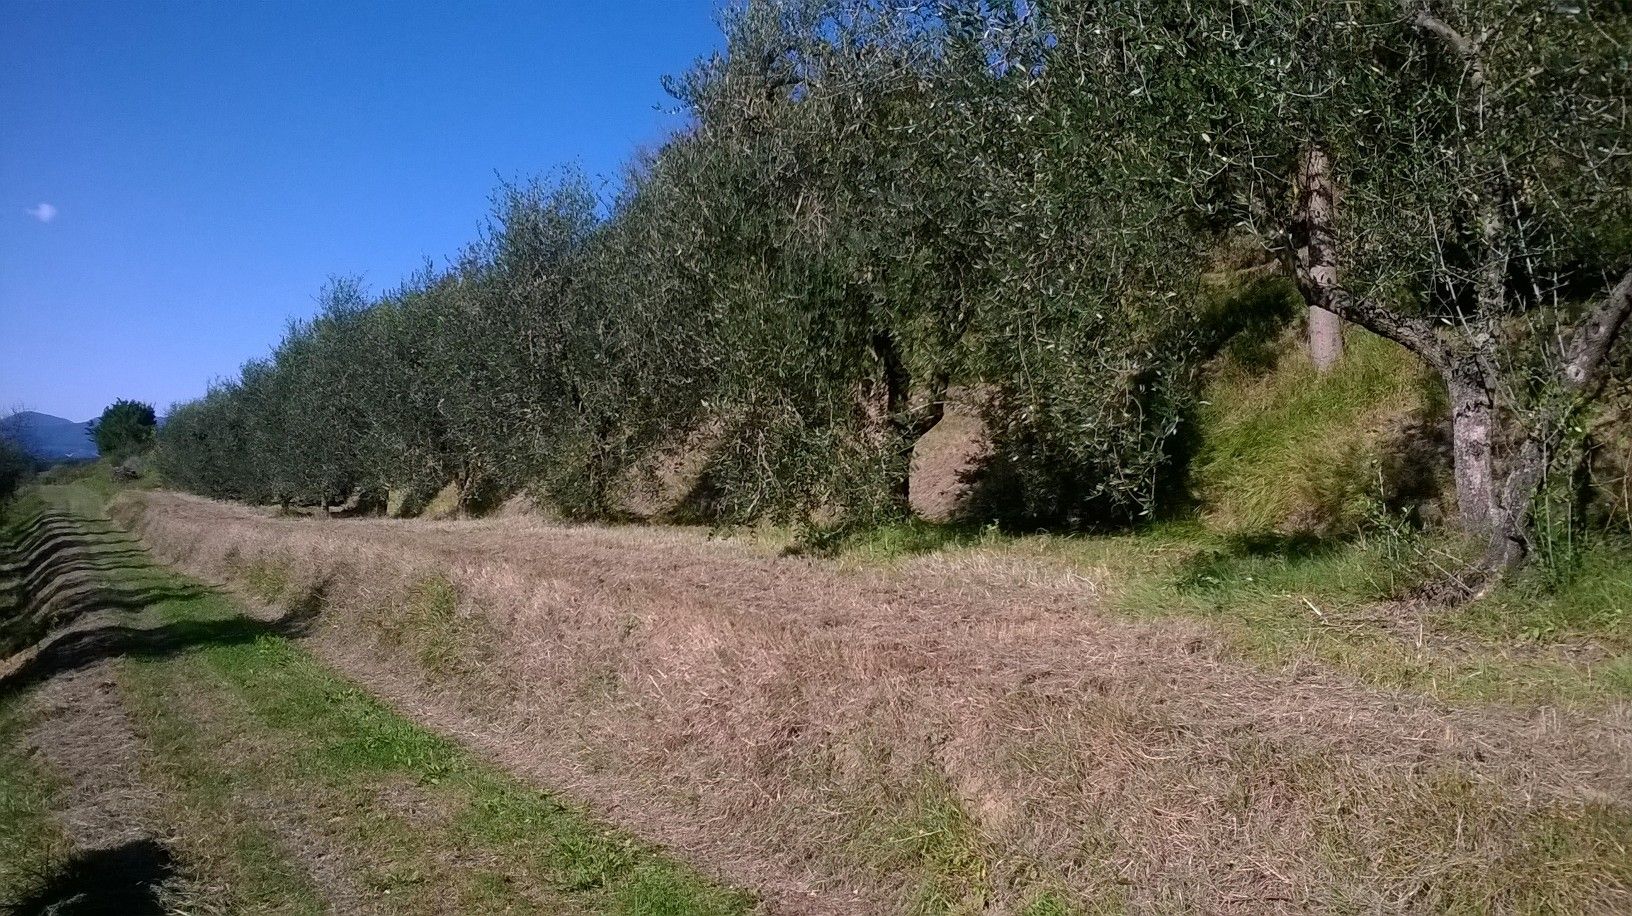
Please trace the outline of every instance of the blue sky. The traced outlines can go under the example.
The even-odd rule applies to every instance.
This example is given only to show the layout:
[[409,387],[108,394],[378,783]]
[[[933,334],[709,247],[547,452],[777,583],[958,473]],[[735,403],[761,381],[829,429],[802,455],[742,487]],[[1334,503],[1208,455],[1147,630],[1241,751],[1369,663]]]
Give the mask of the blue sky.
[[0,276],[0,414],[19,406],[81,420],[120,396],[166,405],[201,394],[207,382],[271,348],[289,318],[312,312],[314,295],[331,274],[358,274],[375,290],[388,288],[428,257],[441,261],[475,236],[497,177],[524,178],[569,163],[611,177],[638,147],[654,145],[682,122],[659,82],[719,45],[715,0],[472,2],[96,2],[0,0]]

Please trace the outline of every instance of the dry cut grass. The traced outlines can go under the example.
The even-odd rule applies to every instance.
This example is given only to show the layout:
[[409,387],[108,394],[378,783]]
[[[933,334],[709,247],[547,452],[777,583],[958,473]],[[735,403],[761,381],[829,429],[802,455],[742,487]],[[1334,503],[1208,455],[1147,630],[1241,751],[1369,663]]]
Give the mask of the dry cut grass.
[[518,517],[477,522],[321,521],[273,518],[253,510],[164,492],[123,497],[115,511],[162,555],[196,574],[245,586],[283,576],[274,598],[319,610],[318,648],[376,689],[519,768],[566,789],[649,838],[672,845],[707,870],[756,887],[775,911],[848,913],[1287,912],[1623,912],[1632,907],[1632,722],[1624,705],[1574,712],[1534,706],[1450,705],[1410,691],[1378,689],[1312,661],[1269,672],[1241,660],[1206,623],[1182,619],[1137,622],[1098,612],[1104,579],[996,551],[974,550],[918,558],[883,570],[776,556],[683,530],[564,527]]

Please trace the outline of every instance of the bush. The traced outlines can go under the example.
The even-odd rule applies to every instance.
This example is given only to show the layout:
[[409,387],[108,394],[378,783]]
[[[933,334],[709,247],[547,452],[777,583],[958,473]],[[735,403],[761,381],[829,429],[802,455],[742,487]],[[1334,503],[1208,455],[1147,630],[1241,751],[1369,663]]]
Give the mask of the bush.
[[35,461],[15,443],[7,439],[0,438],[0,504],[9,501],[16,493],[23,483],[35,470]]
[[118,462],[147,450],[153,442],[156,428],[156,415],[153,406],[140,402],[121,399],[109,406],[93,424],[92,433],[101,455]]

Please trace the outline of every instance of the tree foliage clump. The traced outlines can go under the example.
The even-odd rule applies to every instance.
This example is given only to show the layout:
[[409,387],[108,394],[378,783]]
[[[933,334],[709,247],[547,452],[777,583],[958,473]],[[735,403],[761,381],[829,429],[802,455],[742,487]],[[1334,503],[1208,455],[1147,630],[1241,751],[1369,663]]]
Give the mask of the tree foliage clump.
[[0,435],[0,506],[9,501],[33,472],[35,468],[35,461],[27,452],[16,443]]
[[332,503],[360,493],[428,493],[452,481],[472,505],[528,489],[578,517],[616,515],[621,491],[678,448],[705,453],[693,505],[722,518],[840,519],[858,525],[906,512],[912,448],[941,418],[954,387],[978,392],[995,450],[981,480],[991,516],[1082,525],[1123,521],[1156,510],[1178,468],[1173,447],[1194,407],[1201,365],[1237,323],[1204,306],[1230,251],[1256,251],[1248,272],[1294,278],[1308,303],[1403,344],[1444,377],[1455,417],[1458,491],[1466,527],[1491,536],[1495,564],[1522,553],[1528,499],[1602,381],[1628,308],[1632,151],[1627,148],[1629,16],[1623,6],[1488,0],[1277,0],[1261,3],[952,0],[906,5],[866,0],[745,0],[726,13],[724,49],[668,83],[693,123],[634,164],[610,201],[578,174],[498,190],[486,233],[453,261],[372,298],[351,280],[332,283],[315,318],[295,324],[275,352],[174,413],[162,437],[169,478],[210,494],[262,501]]
[[157,422],[155,410],[151,405],[137,401],[121,399],[108,406],[92,425],[91,432],[100,454],[117,462],[148,450],[154,441]]

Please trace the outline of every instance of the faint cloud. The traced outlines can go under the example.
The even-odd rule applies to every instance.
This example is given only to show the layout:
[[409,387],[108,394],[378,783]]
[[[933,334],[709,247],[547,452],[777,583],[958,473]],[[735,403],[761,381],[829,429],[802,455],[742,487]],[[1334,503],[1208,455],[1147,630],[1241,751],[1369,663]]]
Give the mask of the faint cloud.
[[58,209],[53,205],[47,202],[42,202],[36,206],[27,210],[27,213],[43,223],[48,223],[54,220],[58,214]]

